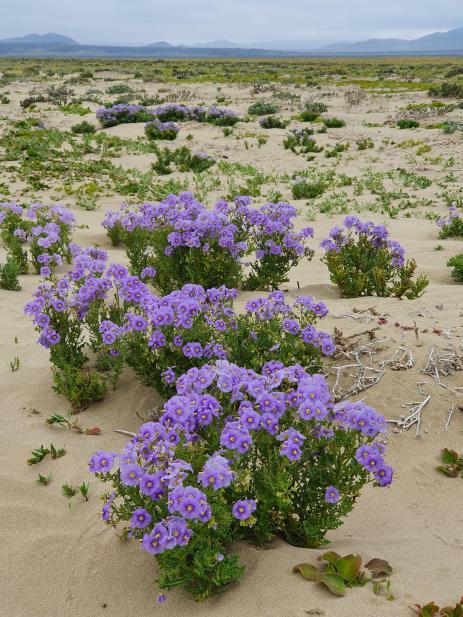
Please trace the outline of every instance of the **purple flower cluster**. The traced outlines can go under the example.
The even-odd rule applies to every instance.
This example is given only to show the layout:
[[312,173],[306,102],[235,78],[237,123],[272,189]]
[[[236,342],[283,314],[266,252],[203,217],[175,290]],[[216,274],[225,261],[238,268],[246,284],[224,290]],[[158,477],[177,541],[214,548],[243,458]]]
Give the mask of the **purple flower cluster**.
[[[260,374],[220,359],[214,364],[190,369],[177,380],[177,393],[166,401],[159,419],[142,425],[137,435],[128,441],[121,454],[99,451],[90,458],[89,469],[105,480],[117,460],[119,466],[118,481],[127,487],[138,487],[141,504],[131,511],[130,522],[132,533],[142,532],[142,546],[149,553],[158,554],[178,546],[186,546],[199,527],[210,522],[214,515],[214,506],[226,493],[231,515],[243,525],[253,525],[258,514],[259,493],[252,498],[242,495],[244,478],[248,478],[246,491],[259,490],[249,475],[256,465],[266,464],[259,457],[258,443],[264,443],[267,453],[273,438],[280,457],[295,466],[315,444],[316,456],[333,440],[336,432],[353,435],[355,457],[359,467],[371,473],[379,485],[386,486],[392,481],[392,470],[383,462],[384,446],[374,439],[386,431],[386,422],[382,416],[362,402],[334,404],[327,384],[322,375],[309,375],[298,365],[286,367],[278,363],[269,363]],[[336,504],[342,498],[338,489],[331,485],[314,487],[328,504]],[[117,522],[118,505],[112,495],[103,510],[103,520]],[[219,436],[220,450],[210,450],[214,431]],[[201,467],[195,469],[192,465],[202,460]],[[138,501],[132,491],[130,500]]]
[[149,108],[141,105],[127,104],[116,104],[110,107],[98,109],[96,113],[98,119],[104,127],[108,127],[123,123],[145,122],[157,119],[161,121],[194,121],[215,123],[221,125],[235,124],[239,120],[239,116],[231,110],[215,106],[209,107],[195,106],[189,107],[185,105],[173,103],[170,103],[153,108]]
[[391,264],[395,267],[402,267],[405,263],[405,249],[396,241],[389,239],[389,232],[386,226],[381,224],[377,225],[370,221],[364,222],[360,221],[356,216],[350,215],[343,220],[343,227],[335,226],[330,230],[329,237],[323,240],[320,245],[326,252],[339,252],[343,246],[347,245],[353,241],[353,233],[367,240],[374,249],[389,249],[391,256]]
[[[437,220],[436,223],[438,227],[442,228],[450,226],[457,219],[461,219],[458,209],[453,203],[449,208],[449,212],[447,217],[442,217]],[[463,227],[463,220],[462,225]]]
[[[68,245],[71,239],[72,230],[75,224],[75,217],[68,209],[59,204],[49,205],[34,203],[26,208],[14,203],[0,203],[0,229],[8,250],[15,252],[14,245],[18,251],[17,242],[23,245],[29,244],[30,259],[36,271],[44,277],[49,277],[57,266],[61,265],[64,259],[69,260],[70,256]],[[21,247],[22,253],[26,262],[28,258],[27,251]]]

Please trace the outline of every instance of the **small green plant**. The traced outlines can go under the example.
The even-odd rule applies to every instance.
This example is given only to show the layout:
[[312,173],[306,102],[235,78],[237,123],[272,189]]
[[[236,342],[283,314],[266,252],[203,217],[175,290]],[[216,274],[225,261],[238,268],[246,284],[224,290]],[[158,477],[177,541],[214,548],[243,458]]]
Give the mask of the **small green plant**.
[[285,128],[287,126],[288,122],[282,119],[275,115],[269,115],[261,118],[259,122],[260,126],[265,129]]
[[64,496],[68,498],[74,497],[76,493],[76,489],[73,486],[66,483],[65,482],[62,486],[62,491]]
[[249,106],[248,110],[248,114],[256,116],[261,116],[278,113],[278,107],[274,104],[267,102],[257,101]]
[[324,103],[315,101],[313,102],[306,102],[303,110],[299,116],[299,120],[305,122],[312,122],[316,120],[321,114],[327,111],[327,107]]
[[302,177],[296,180],[292,186],[292,194],[295,199],[313,199],[323,194],[325,190],[325,185],[321,182],[316,181],[312,182],[306,178]]
[[344,120],[334,117],[332,118],[327,118],[323,119],[323,122],[326,128],[341,128],[345,126],[346,124]]
[[372,139],[368,137],[369,138],[363,138],[356,141],[357,146],[358,150],[363,150],[370,149],[374,148],[374,143]]
[[79,434],[92,435],[99,435],[102,431],[97,427],[83,429],[79,424],[77,419],[72,420],[72,421],[68,418],[56,413],[46,419],[46,423],[51,426],[58,425],[71,431]]
[[50,452],[48,448],[44,448],[43,444],[40,447],[36,449],[31,451],[32,456],[26,462],[30,465],[34,465],[40,463],[49,453]]
[[413,119],[408,119],[404,118],[406,119],[400,119],[397,123],[397,127],[400,129],[412,129],[417,128],[421,125],[420,124],[419,122]]
[[430,97],[445,98],[463,98],[463,85],[453,82],[444,82],[440,84],[430,88],[428,93]]
[[446,266],[453,268],[451,275],[456,281],[463,282],[463,253],[456,255],[449,259]]
[[21,265],[17,262],[15,258],[9,255],[7,258],[6,263],[0,266],[0,288],[6,290],[13,291],[17,291],[21,290],[21,286],[18,277],[21,272]]
[[369,582],[373,583],[373,591],[378,594],[384,592],[388,601],[393,599],[387,579],[393,571],[388,561],[376,558],[369,561],[364,567],[370,572],[370,577],[361,569],[362,563],[362,556],[351,554],[342,557],[333,550],[319,555],[318,561],[326,562],[321,570],[309,563],[302,563],[295,566],[293,572],[298,573],[308,580],[324,585],[333,595],[344,596],[348,588],[363,586]]
[[20,360],[17,356],[11,361],[9,361],[8,365],[13,373],[19,370],[20,366]]
[[437,466],[436,469],[440,472],[450,477],[456,477],[460,476],[463,477],[463,454],[461,457],[456,451],[446,448],[441,451],[441,459],[442,465]]
[[77,413],[87,408],[92,402],[102,400],[107,391],[108,387],[106,376],[101,374],[97,371],[81,369],[68,365],[63,365],[62,369],[53,365],[52,369],[53,383],[53,388],[55,392],[66,397],[70,402],[74,413]]
[[36,483],[42,486],[47,486],[50,482],[52,478],[52,474],[51,473],[47,476],[44,476],[40,474],[38,474],[38,476],[36,480]]
[[85,120],[81,122],[76,124],[71,127],[71,131],[75,134],[92,134],[96,132],[96,129],[94,125],[89,122]]
[[89,488],[89,483],[87,482],[83,482],[78,488],[83,498],[88,502]]
[[425,605],[416,604],[411,607],[416,613],[420,617],[463,617],[463,596],[457,603],[453,608],[452,606],[442,607],[442,608],[435,604],[433,601]]

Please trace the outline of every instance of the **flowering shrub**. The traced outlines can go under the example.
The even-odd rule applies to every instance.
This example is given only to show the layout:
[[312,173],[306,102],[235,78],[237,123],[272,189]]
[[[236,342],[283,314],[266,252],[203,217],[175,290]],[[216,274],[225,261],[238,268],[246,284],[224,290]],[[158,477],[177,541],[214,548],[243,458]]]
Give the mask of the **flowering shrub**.
[[182,105],[171,103],[153,108],[149,108],[142,105],[134,105],[133,104],[116,104],[110,107],[98,109],[96,113],[98,119],[104,128],[124,123],[146,122],[150,122],[156,119],[162,122],[177,121],[185,121],[194,120],[200,122],[206,122],[222,126],[231,126],[239,121],[239,116],[234,112],[230,110],[213,106],[209,108],[199,106],[189,107]]
[[449,209],[449,213],[448,217],[441,218],[437,220],[437,224],[440,228],[439,238],[443,238],[463,236],[463,218],[459,214],[458,210],[456,206],[452,205]]
[[455,255],[448,260],[447,265],[448,267],[452,267],[451,275],[456,281],[463,282],[463,253]]
[[145,133],[148,138],[152,140],[174,140],[177,136],[180,129],[176,124],[170,121],[166,122],[162,122],[157,118],[148,122],[145,126]]
[[14,203],[0,203],[0,233],[7,252],[20,268],[20,272],[24,274],[28,272],[28,263],[32,263],[35,272],[47,278],[57,266],[62,264],[63,259],[70,262],[71,256],[69,245],[75,220],[74,216],[69,210],[58,204],[50,206],[39,204],[32,204],[27,208]]
[[183,193],[179,196],[172,195],[158,204],[144,204],[133,210],[123,205],[119,213],[109,212],[103,222],[113,243],[125,242],[133,274],[139,274],[147,266],[153,267],[157,270],[156,285],[162,293],[167,293],[189,282],[201,285],[205,288],[220,286],[226,280],[228,287],[236,287],[243,278],[243,256],[254,254],[255,258],[250,265],[250,274],[244,285],[249,288],[274,288],[287,280],[286,276],[290,268],[304,258],[311,258],[312,252],[306,245],[307,238],[313,234],[311,227],[295,232],[293,220],[297,210],[285,203],[267,204],[256,209],[250,208],[250,198],[238,197],[232,205],[221,199],[211,211],[195,200],[191,193]]
[[328,238],[322,241],[321,246],[326,251],[323,260],[328,265],[331,281],[337,285],[342,297],[356,297],[366,295],[405,297],[412,299],[422,295],[428,283],[427,277],[421,274],[414,283],[412,278],[416,268],[415,260],[405,260],[403,247],[396,241],[390,240],[387,228],[383,225],[375,225],[371,222],[361,222],[356,216],[347,216],[343,223],[343,227],[332,227]]
[[282,119],[275,115],[271,114],[261,118],[259,121],[260,126],[265,129],[284,128],[287,126],[288,122]]
[[225,361],[218,361],[214,364],[191,369],[177,380],[177,394],[168,400],[158,421],[145,423],[120,454],[100,451],[92,456],[89,467],[101,480],[112,483],[113,491],[106,496],[102,517],[109,525],[128,523],[124,534],[141,540],[142,549],[154,555],[160,568],[159,586],[166,590],[180,585],[200,600],[242,576],[243,569],[236,555],[230,552],[230,544],[243,537],[265,542],[280,533],[292,544],[312,547],[322,544],[328,530],[338,527],[355,502],[363,485],[370,480],[383,487],[392,481],[392,469],[383,462],[384,447],[376,438],[387,430],[384,418],[362,402],[334,404],[323,376],[306,374],[300,366],[266,365],[261,375]]
[[[314,372],[321,368],[321,358],[332,354],[335,348],[331,337],[315,327],[317,320],[329,313],[325,305],[305,296],[298,296],[292,306],[286,303],[282,291],[273,292],[267,297],[249,301],[244,313],[236,314],[233,307],[236,290],[223,287],[205,290],[199,285],[187,284],[181,289],[163,297],[156,296],[144,285],[138,285],[136,294],[124,295],[124,312],[117,325],[105,320],[103,339],[109,354],[119,353],[144,384],[155,388],[162,394],[172,395],[176,378],[192,367],[200,367],[211,360],[226,359],[258,371],[269,361],[286,364],[297,362],[308,372]],[[121,278],[119,296],[124,287],[124,279]],[[133,284],[135,277],[128,277]]]
[[[87,408],[91,401],[103,398],[110,381],[115,385],[122,366],[121,361],[116,354],[108,353],[103,343],[104,337],[104,320],[111,319],[113,324],[120,319],[121,309],[118,304],[119,298],[109,299],[109,291],[118,285],[119,277],[128,275],[127,270],[121,266],[112,266],[107,269],[107,257],[105,252],[95,248],[83,250],[71,244],[74,256],[72,269],[61,278],[54,276],[40,284],[34,294],[33,300],[26,304],[25,311],[32,319],[36,329],[40,334],[38,341],[42,346],[50,350],[54,387],[57,393],[64,395],[71,402],[74,412]],[[94,367],[88,366],[88,350],[97,355]]]

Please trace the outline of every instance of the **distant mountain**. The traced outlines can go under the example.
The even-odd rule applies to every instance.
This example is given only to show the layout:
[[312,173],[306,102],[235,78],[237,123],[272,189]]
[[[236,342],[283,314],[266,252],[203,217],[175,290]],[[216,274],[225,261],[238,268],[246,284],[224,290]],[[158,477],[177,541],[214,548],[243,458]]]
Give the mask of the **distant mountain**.
[[235,42],[228,40],[221,39],[205,43],[192,45],[191,47],[200,48],[228,49],[233,49],[243,47],[241,45]]
[[165,41],[156,41],[158,42],[151,43],[147,45],[145,45],[145,47],[154,48],[170,48],[174,47],[173,45]]
[[402,39],[373,39],[352,43],[339,43],[323,46],[316,51],[332,53],[403,53],[426,52],[450,52],[463,51],[463,27],[445,32],[437,32],[415,39],[410,40]]
[[229,40],[219,40],[196,45],[173,45],[163,40],[140,46],[116,45],[81,44],[69,37],[54,33],[42,34],[31,34],[21,37],[0,40],[0,57],[28,57],[121,58],[236,58],[283,57],[292,56],[307,57],[347,55],[407,55],[420,54],[429,55],[448,54],[463,55],[463,27],[445,32],[436,32],[413,40],[399,39],[374,39],[353,43],[336,43],[314,49],[315,42],[305,44],[300,41],[274,43],[274,47],[260,46],[243,47]]
[[67,36],[50,32],[51,33],[41,34],[34,33],[23,36],[4,39],[0,39],[0,43],[14,43],[37,44],[63,44],[78,45],[77,41]]

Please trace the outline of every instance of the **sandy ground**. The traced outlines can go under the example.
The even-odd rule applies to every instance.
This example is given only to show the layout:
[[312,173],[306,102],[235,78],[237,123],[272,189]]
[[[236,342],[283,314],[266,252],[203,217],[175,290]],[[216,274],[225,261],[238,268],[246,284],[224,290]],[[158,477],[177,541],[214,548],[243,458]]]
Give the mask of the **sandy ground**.
[[[306,615],[325,615],[329,617],[400,617],[410,615],[409,603],[435,601],[442,604],[454,603],[463,593],[463,479],[448,479],[434,471],[443,446],[463,451],[463,414],[457,407],[463,403],[463,396],[437,385],[431,377],[420,373],[432,346],[462,348],[463,286],[452,283],[446,263],[449,256],[461,249],[461,241],[440,241],[445,250],[433,251],[438,242],[435,224],[423,218],[389,220],[391,236],[401,242],[432,281],[424,298],[413,301],[372,298],[342,300],[331,283],[319,249],[312,261],[295,268],[287,288],[294,295],[298,289],[327,302],[332,315],[324,321],[324,330],[331,331],[336,327],[349,335],[377,325],[377,320],[352,311],[372,307],[387,320],[377,334],[393,350],[401,340],[413,352],[415,367],[397,372],[388,370],[378,385],[360,395],[392,420],[404,413],[403,403],[421,400],[417,383],[424,380],[423,390],[432,397],[423,414],[423,437],[415,438],[415,428],[400,434],[389,432],[388,461],[394,468],[396,479],[390,489],[380,490],[367,485],[354,511],[341,528],[329,534],[330,548],[340,553],[360,553],[365,561],[374,557],[386,558],[393,565],[392,590],[396,600],[389,602],[373,594],[370,586],[353,589],[342,599],[291,573],[293,565],[305,561],[314,562],[321,550],[298,549],[277,540],[264,551],[245,544],[238,546],[247,570],[241,582],[221,595],[198,605],[180,591],[172,592],[163,607],[156,605],[155,562],[133,542],[122,543],[114,531],[103,526],[99,520],[101,484],[87,474],[86,463],[95,449],[119,449],[125,439],[113,429],[136,430],[156,399],[152,391],[138,384],[130,371],[124,374],[116,391],[78,417],[82,427],[100,426],[102,435],[95,437],[77,435],[46,425],[45,419],[54,412],[68,413],[67,403],[52,392],[47,352],[35,344],[36,335],[21,309],[38,283],[37,276],[21,276],[22,292],[0,292],[1,329],[0,334],[1,438],[0,459],[0,613],[6,617],[127,617],[196,615],[200,617],[302,617]],[[285,170],[301,168],[303,161],[274,144],[286,131],[274,134],[266,145],[247,154],[240,143],[226,141],[214,127],[194,128],[196,140],[213,150],[268,171],[286,163]],[[99,224],[106,206],[120,204],[118,195],[103,200],[101,209],[91,213],[74,208],[79,223],[90,227],[76,232],[75,241],[88,245],[95,243],[110,251],[113,259],[122,259],[122,252],[112,250]],[[367,111],[344,112],[340,102],[336,115],[348,118],[346,129],[321,136],[332,141],[355,138],[368,132],[361,124]],[[67,455],[56,461],[45,461],[36,469],[25,464],[31,449],[51,443],[66,447]],[[444,136],[428,131],[434,146],[448,156],[461,156],[461,136]],[[64,481],[74,485],[90,481],[90,502],[77,496],[68,501],[60,491]],[[316,216],[314,247],[342,217]],[[373,116],[386,118],[393,103],[386,98],[375,101]],[[366,162],[358,157],[339,165],[354,176]],[[135,137],[141,129],[132,125],[110,129],[117,135]],[[381,166],[398,166],[400,153],[385,154]],[[54,476],[48,488],[35,484],[36,473]],[[398,140],[406,138],[392,128],[370,129]],[[213,86],[195,86],[204,101],[212,96]],[[463,387],[461,371],[445,381],[452,387]],[[448,410],[453,403],[457,405],[447,432],[444,428]],[[12,373],[7,363],[17,355],[21,369]],[[412,99],[411,95],[397,95],[396,106]],[[232,107],[243,111],[246,106],[236,91],[238,103]],[[435,199],[434,210],[444,212],[443,204]],[[415,321],[420,334],[400,327],[412,327]],[[384,217],[371,214],[370,219],[383,223]],[[239,294],[240,304],[250,295]],[[302,211],[300,224],[308,222]]]

